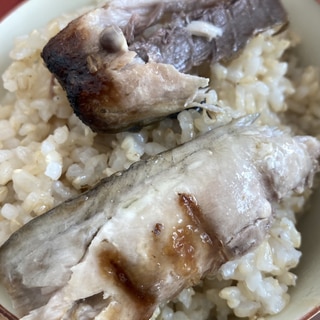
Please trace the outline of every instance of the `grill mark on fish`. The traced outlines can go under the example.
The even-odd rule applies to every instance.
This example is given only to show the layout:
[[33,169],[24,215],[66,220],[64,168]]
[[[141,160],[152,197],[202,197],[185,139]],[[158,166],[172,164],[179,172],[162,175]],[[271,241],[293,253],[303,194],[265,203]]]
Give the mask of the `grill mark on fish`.
[[105,248],[102,249],[98,256],[99,264],[103,276],[107,278],[110,282],[111,277],[116,286],[127,295],[134,304],[139,315],[139,320],[147,320],[151,318],[153,311],[153,307],[156,302],[156,297],[149,288],[144,285],[139,283],[139,279],[134,279],[129,275],[130,265],[117,249],[108,244]]
[[212,270],[217,270],[224,262],[228,261],[229,258],[226,253],[223,244],[219,239],[215,232],[212,228],[207,230],[205,220],[201,209],[193,195],[182,193],[178,195],[179,197],[179,204],[183,209],[186,215],[188,215],[195,225],[197,225],[202,231],[200,236],[203,242],[211,244],[215,251],[214,256],[215,254],[214,266]]
[[156,225],[154,227],[152,231],[155,236],[159,236],[164,228],[164,225],[161,223],[156,223]]
[[[319,170],[320,142],[313,137],[292,137],[287,133],[268,127],[253,125],[256,115],[251,115],[234,121],[228,125],[213,130],[185,144],[149,159],[134,164],[128,170],[105,179],[92,189],[60,205],[22,227],[0,248],[0,279],[11,294],[20,317],[32,312],[22,319],[46,319],[49,313],[53,320],[66,318],[70,315],[88,318],[83,312],[94,304],[99,317],[141,320],[145,314],[150,314],[158,305],[175,297],[183,289],[196,284],[208,273],[214,274],[223,261],[240,257],[261,243],[267,235],[272,219],[273,197],[274,191],[280,200],[295,191],[310,187],[314,174]],[[99,299],[99,293],[103,293],[104,302]],[[89,298],[98,294],[96,299]]]
[[208,237],[203,228],[204,227],[197,218],[200,213],[200,209],[198,206],[194,206],[194,202],[190,201],[191,197],[192,196],[182,193],[177,196],[177,200],[183,214],[181,220],[178,220],[177,224],[172,228],[171,233],[166,245],[160,250],[168,260],[172,260],[173,270],[177,276],[187,278],[190,286],[200,281],[197,263],[197,252],[203,251],[209,260],[215,261],[214,266],[205,272],[215,271],[217,270],[216,266],[222,264],[217,254],[219,251],[214,242]]
[[[214,272],[220,267],[223,262],[227,261],[226,256],[222,259],[220,253],[221,245],[219,241],[217,246],[204,231],[202,226],[196,216],[200,214],[200,209],[192,199],[190,195],[182,194],[178,194],[177,199],[183,214],[183,218],[177,222],[167,234],[161,233],[165,228],[165,223],[157,223],[151,232],[153,236],[148,240],[154,244],[151,245],[152,251],[152,259],[149,263],[155,271],[150,278],[147,273],[148,266],[145,272],[141,271],[142,266],[134,266],[114,247],[109,243],[104,245],[98,256],[100,269],[107,279],[111,277],[115,284],[133,301],[137,308],[140,320],[149,319],[152,315],[156,304],[159,303],[156,292],[161,289],[162,276],[163,270],[170,266],[170,271],[179,282],[181,278],[187,278],[188,286],[192,286],[199,282],[203,275],[199,271],[197,265],[197,252],[201,251],[206,253],[208,259],[215,261],[212,267],[205,272]],[[169,299],[177,294],[181,289],[179,288],[174,291]]]

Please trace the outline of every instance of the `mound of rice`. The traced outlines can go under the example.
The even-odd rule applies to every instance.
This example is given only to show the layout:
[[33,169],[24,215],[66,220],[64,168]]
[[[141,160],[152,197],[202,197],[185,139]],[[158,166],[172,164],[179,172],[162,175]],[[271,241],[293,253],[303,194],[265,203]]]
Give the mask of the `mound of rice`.
[[[291,49],[297,42],[297,38],[288,31],[275,36],[269,31],[259,35],[250,41],[243,53],[228,65],[218,63],[211,66],[211,90],[199,91],[196,100],[189,106],[197,107],[201,104],[202,110],[195,108],[181,112],[176,119],[167,119],[134,133],[121,133],[113,135],[96,135],[75,116],[60,86],[45,67],[40,57],[41,50],[48,40],[60,30],[72,19],[89,8],[85,8],[75,14],[63,16],[44,27],[18,39],[10,55],[13,61],[3,75],[4,86],[7,91],[0,104],[0,245],[4,242],[12,233],[32,218],[42,214],[59,203],[93,186],[102,178],[129,167],[132,163],[185,142],[232,119],[245,114],[259,112],[261,124],[275,125],[292,132],[310,134],[320,137],[320,105],[319,70],[313,67],[299,68]],[[253,319],[280,312],[289,301],[288,287],[295,285],[296,277],[290,270],[297,265],[301,254],[298,249],[300,245],[300,235],[295,226],[297,213],[301,212],[309,194],[301,196],[291,196],[275,206],[275,220],[268,238],[254,251],[237,260],[225,263],[215,278],[206,278],[199,286],[184,290],[175,300],[158,308],[152,319],[175,320],[198,319],[226,319],[231,315]]]

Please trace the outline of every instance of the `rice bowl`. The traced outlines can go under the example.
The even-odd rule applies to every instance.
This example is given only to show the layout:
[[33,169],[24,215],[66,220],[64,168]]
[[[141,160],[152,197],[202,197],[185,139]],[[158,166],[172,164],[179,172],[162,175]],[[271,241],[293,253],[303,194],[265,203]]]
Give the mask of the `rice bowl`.
[[[66,24],[72,18],[73,14],[64,16],[40,32],[34,31],[29,37],[18,40],[11,56],[18,61],[4,75],[5,88],[13,93],[5,96],[2,105],[2,139],[3,143],[1,171],[7,173],[2,176],[1,243],[16,229],[36,215],[42,214],[56,204],[93,185],[102,177],[124,169],[142,157],[152,155],[186,141],[238,115],[256,112],[262,113],[261,121],[273,125],[284,125],[280,115],[285,111],[285,100],[291,110],[289,119],[294,130],[305,132],[319,137],[319,72],[312,67],[304,69],[297,68],[295,58],[290,59],[288,64],[278,60],[297,39],[295,35],[273,37],[267,32],[253,39],[240,57],[227,68],[219,63],[211,68],[214,75],[213,90],[206,96],[208,104],[216,105],[223,109],[214,121],[204,113],[200,115],[195,110],[181,112],[177,121],[168,119],[153,127],[134,134],[123,133],[108,137],[98,137],[75,117],[69,109],[62,90],[56,82],[52,87],[52,79],[41,62],[33,63],[46,41]],[[207,279],[203,285],[205,290],[191,289],[185,290],[174,305],[170,304],[157,311],[165,319],[198,319],[205,319],[212,309],[216,308],[215,314],[224,320],[227,314],[234,312],[239,316],[253,317],[257,313],[263,315],[278,313],[285,305],[289,298],[287,287],[295,284],[296,276],[289,270],[297,264],[300,258],[300,236],[295,227],[296,214],[305,204],[305,197],[296,197],[278,207],[278,217],[273,230],[275,240],[280,229],[285,231],[286,245],[267,242],[240,261],[229,263],[222,268],[219,281]],[[289,307],[273,319],[299,319],[320,304],[320,286],[317,275],[317,262],[320,258],[315,245],[318,234],[313,226],[312,238],[308,240],[309,231],[302,232],[302,243],[309,247],[303,253],[297,285],[292,291]],[[301,48],[318,44],[310,37],[309,29],[301,29],[294,16],[302,6],[299,1],[287,3],[292,24],[302,39]],[[41,2],[33,1],[25,4],[0,24],[9,39],[5,29],[13,21],[11,17],[17,14],[26,15],[35,8],[30,6],[47,7]],[[310,50],[299,50],[304,64],[320,65],[318,46]],[[317,225],[316,207],[301,220],[302,231],[311,227],[307,224]],[[259,297],[251,298],[253,291],[247,290],[256,280],[244,274],[255,274],[261,283]],[[320,9],[314,1],[303,4],[303,10],[309,8],[317,24]],[[276,251],[279,244],[286,253],[280,255],[270,263],[265,257],[266,252]],[[46,9],[52,16],[45,15],[44,21],[35,26],[28,23],[30,30],[44,26],[57,12]],[[73,10],[61,1],[61,7],[57,1],[53,7],[61,13]],[[1,61],[1,74],[9,65],[7,58]],[[8,44],[8,49],[1,53],[1,57],[7,57],[10,45],[7,40],[2,42]],[[26,30],[15,29],[16,35],[25,34]],[[307,277],[303,271],[310,269],[313,277]],[[307,110],[301,114],[298,106],[302,104]],[[255,80],[258,73],[263,79],[257,84]],[[90,5],[91,1],[83,1],[83,5]],[[239,281],[237,286],[232,283],[233,279]],[[236,83],[238,88],[229,93]],[[252,261],[261,268],[252,267]],[[301,298],[304,292],[308,293],[305,298]],[[7,196],[14,191],[16,196]],[[174,318],[172,312],[178,309]],[[306,96],[309,103],[305,107]],[[286,75],[289,69],[290,80]],[[268,285],[271,291],[264,290]],[[309,43],[303,41],[311,38]],[[13,185],[8,189],[8,183]]]

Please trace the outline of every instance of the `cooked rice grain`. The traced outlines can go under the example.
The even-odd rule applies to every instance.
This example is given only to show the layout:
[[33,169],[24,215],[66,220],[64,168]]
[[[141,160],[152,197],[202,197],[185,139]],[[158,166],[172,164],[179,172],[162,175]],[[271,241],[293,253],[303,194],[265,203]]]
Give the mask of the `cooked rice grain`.
[[[18,39],[11,53],[12,63],[3,75],[4,86],[8,92],[1,102],[0,125],[0,226],[0,243],[4,242],[10,234],[34,217],[43,213],[57,204],[89,188],[102,178],[129,167],[135,161],[158,153],[194,138],[198,135],[241,115],[258,112],[262,115],[258,121],[262,124],[277,125],[286,130],[320,136],[320,105],[319,72],[314,66],[303,69],[297,66],[297,58],[286,53],[297,40],[288,32],[274,36],[270,30],[252,39],[242,54],[228,65],[220,63],[211,66],[211,91],[199,90],[197,98],[189,107],[204,107],[203,111],[192,109],[181,112],[176,119],[167,119],[134,133],[97,136],[74,115],[60,86],[45,67],[40,58],[40,52],[45,43],[85,8],[74,15],[65,15],[51,22],[42,30],[35,30],[31,34]],[[201,319],[227,319],[229,315],[252,318],[280,312],[289,301],[288,287],[295,285],[296,276],[289,271],[299,263],[300,235],[295,226],[296,213],[302,211],[307,195],[285,199],[275,210],[275,221],[268,237],[257,249],[236,260],[228,262],[222,266],[216,278],[208,277],[198,286],[184,290],[176,299],[157,309],[152,319],[174,320]]]

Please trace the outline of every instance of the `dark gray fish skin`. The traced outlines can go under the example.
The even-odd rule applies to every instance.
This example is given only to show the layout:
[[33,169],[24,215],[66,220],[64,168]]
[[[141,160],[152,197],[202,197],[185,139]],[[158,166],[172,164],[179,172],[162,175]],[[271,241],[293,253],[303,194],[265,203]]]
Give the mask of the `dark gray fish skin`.
[[[199,88],[207,88],[209,83],[209,79],[185,73],[194,67],[206,62],[232,59],[241,51],[252,36],[268,28],[279,28],[287,23],[287,16],[279,0],[264,0],[158,1],[124,3],[114,0],[103,7],[92,11],[76,19],[49,41],[42,51],[42,57],[48,68],[58,80],[66,92],[70,104],[77,116],[95,132],[117,132],[148,125],[185,109],[189,102],[193,100]],[[187,24],[193,21],[205,21],[221,29],[222,35],[209,41],[206,37],[193,35],[186,29]],[[142,31],[159,23],[163,24],[158,31],[144,39]],[[104,34],[107,28],[109,35]]]
[[[193,8],[194,11],[177,13],[172,16],[172,20],[166,24],[149,37],[139,37],[140,30],[145,29],[156,22],[152,15],[152,22],[144,21],[147,25],[143,25],[137,21],[138,30],[135,34],[134,18],[125,28],[131,32],[124,32],[129,43],[129,49],[136,52],[145,62],[152,61],[170,64],[181,72],[189,72],[194,66],[198,66],[207,61],[217,62],[222,60],[226,62],[231,60],[240,53],[250,38],[255,35],[272,27],[283,27],[288,21],[287,13],[279,0],[240,0],[236,1],[216,1],[211,7],[201,8]],[[210,23],[222,30],[223,34],[209,41],[204,37],[193,35],[185,29],[191,21],[202,21]],[[164,15],[167,9],[162,9]]]
[[272,221],[272,205],[295,191],[300,192],[312,186],[313,177],[319,168],[320,142],[313,137],[294,137],[273,128],[256,126],[252,124],[256,117],[252,115],[212,131],[188,143],[144,161],[137,162],[130,169],[105,179],[89,191],[60,205],[22,227],[0,248],[0,279],[11,295],[18,313],[24,320],[93,319],[101,313],[101,319],[114,319],[115,314],[122,319],[140,320],[149,319],[157,305],[173,298],[184,288],[197,284],[206,274],[215,272],[225,261],[241,256],[261,243],[265,237]]

